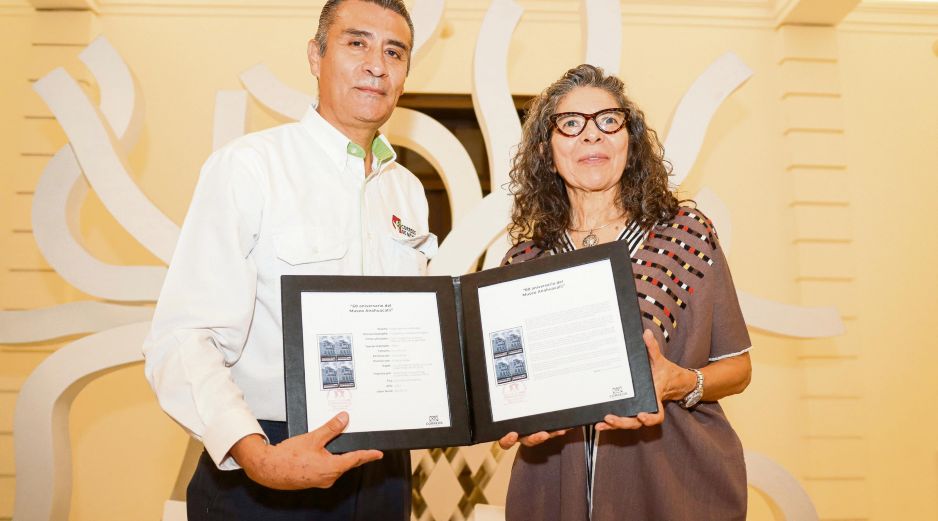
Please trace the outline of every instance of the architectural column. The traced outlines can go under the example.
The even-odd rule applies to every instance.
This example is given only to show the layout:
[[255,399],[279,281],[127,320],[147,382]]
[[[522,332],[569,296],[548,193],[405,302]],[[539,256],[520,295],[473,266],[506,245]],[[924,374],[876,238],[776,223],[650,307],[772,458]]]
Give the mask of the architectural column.
[[[8,117],[2,135],[9,138],[3,149],[2,214],[4,226],[0,233],[0,249],[3,253],[0,269],[0,310],[24,310],[51,306],[87,297],[64,281],[43,259],[32,233],[31,213],[34,191],[39,178],[49,159],[69,141],[54,118],[31,87],[32,83],[53,69],[63,65],[92,96],[96,96],[92,78],[77,56],[97,34],[96,16],[87,2],[38,2],[24,3],[15,9],[0,5],[0,26],[14,28],[21,33],[11,36],[11,42],[0,41],[5,49],[13,49],[15,57],[5,64],[6,70],[2,76],[4,99],[16,101],[3,107],[3,114]],[[12,519],[16,472],[12,434],[14,408],[19,390],[26,378],[46,356],[62,344],[58,341],[0,346],[0,429],[0,521]]]
[[857,4],[854,0],[783,2],[777,18],[777,54],[784,124],[785,168],[792,181],[791,206],[795,229],[793,245],[797,260],[796,279],[804,306],[836,306],[841,312],[847,333],[839,338],[802,340],[799,359],[804,381],[800,396],[805,410],[802,431],[806,452],[800,478],[814,501],[821,519],[869,519],[867,471],[868,453],[862,418],[863,382],[859,365],[863,346],[853,327],[857,319],[854,233],[852,215],[839,68],[839,55],[835,25]]

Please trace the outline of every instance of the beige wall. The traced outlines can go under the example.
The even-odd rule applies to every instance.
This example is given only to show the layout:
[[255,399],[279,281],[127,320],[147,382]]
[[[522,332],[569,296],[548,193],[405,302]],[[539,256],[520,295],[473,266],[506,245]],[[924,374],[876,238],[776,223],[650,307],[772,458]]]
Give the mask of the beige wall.
[[[739,2],[624,3],[622,77],[663,136],[681,94],[714,58],[731,49],[753,69],[755,75],[720,108],[712,123],[698,161],[683,187],[685,196],[709,186],[726,201],[733,219],[731,262],[737,287],[759,296],[793,304],[839,306],[848,331],[842,338],[800,341],[754,330],[754,381],[747,392],[724,403],[746,447],[763,452],[789,469],[810,492],[823,519],[935,519],[938,513],[938,423],[926,407],[938,394],[938,351],[926,328],[929,296],[938,286],[929,258],[938,253],[927,205],[938,191],[938,59],[931,49],[938,35],[938,8],[862,5],[836,29],[776,30],[769,3]],[[262,61],[290,86],[313,91],[303,53],[321,2],[280,2],[278,7],[235,7],[219,2],[165,4],[101,1],[99,13],[38,13],[23,2],[0,1],[0,165],[0,308],[27,309],[86,298],[48,270],[30,235],[31,192],[49,155],[67,142],[27,82],[63,64],[96,96],[93,79],[74,57],[93,36],[105,34],[133,69],[147,105],[142,139],[129,156],[135,182],[174,222],[182,222],[199,166],[210,151],[214,92],[240,88],[238,73]],[[156,519],[175,479],[186,436],[159,411],[136,365],[94,381],[74,402],[71,430],[75,468],[71,519]],[[519,2],[528,9],[515,34],[509,58],[510,83],[515,93],[535,93],[581,59],[577,2]],[[485,2],[449,1],[443,30],[408,82],[410,92],[470,92],[472,55]],[[0,347],[0,520],[11,517],[15,475],[12,452],[12,408],[19,385],[60,342]],[[83,210],[82,230],[88,247],[104,260],[125,263],[157,263],[91,197]],[[277,121],[253,103],[249,111],[250,129],[261,129]],[[769,507],[754,495],[751,519],[769,519]],[[35,46],[42,39],[60,44]]]
[[929,370],[938,360],[935,337],[930,328],[934,323],[931,293],[938,287],[938,272],[929,268],[929,258],[938,251],[936,234],[924,231],[931,219],[931,206],[938,191],[938,59],[932,50],[938,39],[938,29],[934,27],[913,33],[842,30],[839,40],[843,55],[842,72],[850,179],[844,188],[853,206],[851,224],[855,238],[857,319],[850,328],[859,361],[850,369],[863,377],[861,400],[853,419],[859,431],[867,433],[869,456],[865,467],[870,514],[877,519],[935,519],[938,515],[938,423],[929,405],[938,395],[938,381]]

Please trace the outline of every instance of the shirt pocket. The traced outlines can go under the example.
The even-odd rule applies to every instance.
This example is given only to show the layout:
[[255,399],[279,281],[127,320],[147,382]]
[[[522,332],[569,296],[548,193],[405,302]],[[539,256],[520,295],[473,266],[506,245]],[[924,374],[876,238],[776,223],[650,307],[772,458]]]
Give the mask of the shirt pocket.
[[382,254],[381,265],[383,274],[398,276],[414,276],[427,275],[427,256],[417,247],[412,239],[399,237],[395,234],[388,234],[382,236]]
[[322,233],[322,231],[312,226],[290,226],[274,234],[275,249],[277,257],[288,264],[294,266],[337,259],[344,257],[348,248],[347,242],[340,236]]

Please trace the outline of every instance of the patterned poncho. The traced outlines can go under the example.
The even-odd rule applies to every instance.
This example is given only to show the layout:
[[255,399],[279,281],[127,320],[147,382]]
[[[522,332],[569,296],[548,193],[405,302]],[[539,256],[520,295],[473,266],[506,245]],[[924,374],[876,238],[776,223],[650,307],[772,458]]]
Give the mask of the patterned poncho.
[[[571,429],[567,434],[534,447],[520,447],[513,469],[506,505],[507,520],[584,521],[628,520],[699,520],[744,521],[746,513],[747,487],[742,445],[717,402],[702,403],[687,411],[675,402],[666,402],[664,424],[634,431],[616,430],[602,432],[597,440],[595,467],[589,470],[585,429]],[[653,331],[666,357],[683,368],[699,368],[719,359],[744,354],[751,346],[728,266],[711,221],[699,209],[682,207],[672,220],[654,225],[632,255],[632,266],[644,327]],[[568,243],[554,251],[540,249],[529,241],[515,246],[504,258],[507,265],[558,252],[573,246]],[[586,485],[591,470],[593,475],[591,493]]]

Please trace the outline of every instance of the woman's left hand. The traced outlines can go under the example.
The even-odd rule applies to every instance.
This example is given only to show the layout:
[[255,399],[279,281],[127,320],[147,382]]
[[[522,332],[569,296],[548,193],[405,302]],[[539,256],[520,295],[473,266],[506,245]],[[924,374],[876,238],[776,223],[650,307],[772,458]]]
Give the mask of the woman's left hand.
[[599,431],[619,429],[635,430],[639,428],[661,424],[664,420],[664,409],[663,402],[681,399],[691,391],[696,383],[696,377],[692,372],[675,364],[663,356],[659,345],[651,331],[646,329],[643,334],[651,366],[658,404],[658,412],[653,414],[644,412],[640,413],[635,417],[623,417],[611,415],[604,416],[604,421],[596,424],[595,428]]

